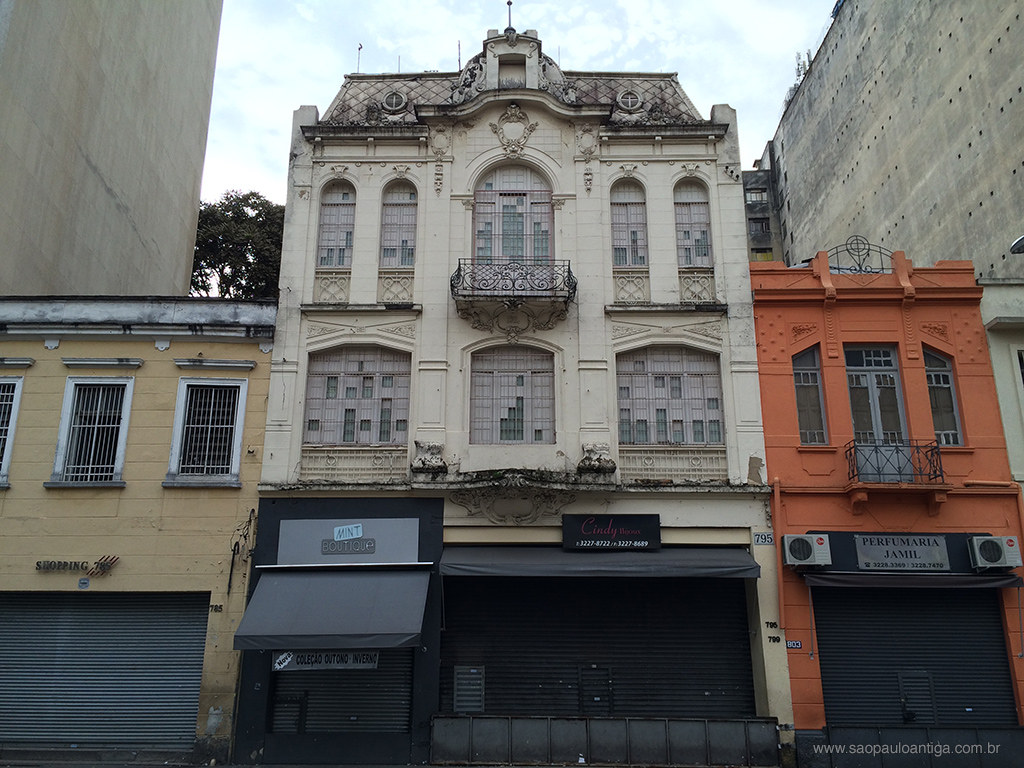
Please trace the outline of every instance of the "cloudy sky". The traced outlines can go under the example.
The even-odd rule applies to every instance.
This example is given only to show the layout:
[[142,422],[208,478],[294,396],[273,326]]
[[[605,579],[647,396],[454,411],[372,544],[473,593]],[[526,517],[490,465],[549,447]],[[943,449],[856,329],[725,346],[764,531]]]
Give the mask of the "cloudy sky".
[[[284,202],[289,134],[293,110],[309,103],[324,111],[340,88],[346,73],[404,72],[458,69],[460,43],[462,64],[481,50],[488,29],[505,29],[509,10],[504,0],[224,0],[202,199],[214,202],[228,189],[257,190],[275,202]],[[528,0],[514,0],[511,22],[517,30],[537,29],[547,54],[568,70],[677,72],[680,84],[706,120],[714,103],[728,103],[738,111],[742,166],[749,169],[775,131],[786,91],[795,81],[796,55],[816,50],[828,28],[833,0]]]

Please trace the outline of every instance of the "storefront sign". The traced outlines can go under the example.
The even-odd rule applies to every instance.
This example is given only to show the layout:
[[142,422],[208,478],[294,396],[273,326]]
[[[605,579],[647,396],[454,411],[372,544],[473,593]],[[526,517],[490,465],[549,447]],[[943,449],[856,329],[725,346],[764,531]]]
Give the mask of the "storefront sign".
[[72,560],[41,560],[35,562],[35,570],[41,572],[86,572],[88,576],[103,576],[109,573],[119,560],[119,556],[107,555],[93,562]]
[[854,534],[858,566],[862,570],[925,571],[951,571],[945,536],[933,534],[870,535]]
[[379,651],[311,650],[303,651],[275,651],[273,657],[273,668],[275,672],[307,670],[338,669],[376,669],[379,658]]
[[415,518],[363,518],[365,519],[281,520],[278,553],[278,565],[301,565],[335,563],[412,563],[418,560],[419,521]]
[[661,548],[660,515],[563,515],[563,548],[567,550],[656,550]]

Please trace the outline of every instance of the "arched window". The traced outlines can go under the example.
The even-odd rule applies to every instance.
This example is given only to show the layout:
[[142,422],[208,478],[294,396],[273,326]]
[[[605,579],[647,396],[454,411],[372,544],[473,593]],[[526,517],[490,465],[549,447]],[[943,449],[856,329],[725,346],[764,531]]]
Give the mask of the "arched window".
[[827,434],[824,413],[821,377],[821,366],[818,346],[814,346],[792,357],[798,421],[801,444],[808,445],[827,444]]
[[487,175],[478,185],[474,197],[474,223],[475,241],[474,260],[478,263],[513,263],[546,264],[553,258],[553,211],[550,185],[537,173],[526,166],[504,166]]
[[613,260],[613,266],[630,267],[646,266],[648,262],[648,249],[645,195],[643,187],[638,183],[630,181],[620,181],[611,189],[611,209]]
[[713,266],[710,238],[710,213],[707,190],[700,184],[693,181],[683,181],[676,185],[674,192],[675,221],[678,263],[680,267],[709,267]]
[[504,346],[473,353],[471,366],[470,423],[470,442],[476,444],[522,443],[528,444],[554,443],[554,363],[552,353],[521,346]]
[[616,359],[619,418],[619,443],[627,445],[723,445],[724,441],[721,377],[718,356],[681,347],[652,347],[647,349],[619,354]]
[[408,440],[408,423],[411,357],[408,353],[372,346],[353,346],[310,355],[306,394],[306,417],[303,441],[307,444],[338,445],[406,444]]
[[415,245],[417,206],[415,188],[407,182],[394,182],[385,189],[382,208],[381,251],[381,267],[390,268],[413,267],[415,259]]
[[340,181],[332,183],[323,190],[321,199],[318,256],[317,265],[323,268],[351,267],[355,209],[355,190],[349,182]]
[[950,359],[929,349],[924,349],[925,367],[936,442],[941,446],[958,445],[963,444],[959,422],[952,363]]

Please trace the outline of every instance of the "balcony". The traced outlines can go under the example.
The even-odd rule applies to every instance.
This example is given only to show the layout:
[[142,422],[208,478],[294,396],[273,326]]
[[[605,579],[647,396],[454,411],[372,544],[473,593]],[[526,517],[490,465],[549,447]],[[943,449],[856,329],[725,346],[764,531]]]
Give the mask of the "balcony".
[[574,300],[578,283],[567,261],[542,260],[526,261],[487,261],[462,259],[450,280],[451,293],[461,318],[470,320],[475,329],[504,332],[513,344],[521,333],[548,330],[567,316],[568,305]]
[[846,445],[849,483],[847,490],[854,514],[861,514],[865,511],[870,491],[892,491],[916,493],[928,497],[929,514],[935,516],[946,499],[946,493],[950,487],[945,482],[939,445],[935,442],[905,440],[898,443],[852,441]]

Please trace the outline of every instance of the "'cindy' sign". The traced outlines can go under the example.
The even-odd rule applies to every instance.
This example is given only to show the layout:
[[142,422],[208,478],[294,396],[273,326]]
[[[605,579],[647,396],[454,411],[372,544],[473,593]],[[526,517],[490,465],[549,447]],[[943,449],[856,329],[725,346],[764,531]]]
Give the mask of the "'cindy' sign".
[[659,515],[636,514],[622,514],[620,515],[563,515],[563,550],[607,550],[656,550],[661,548]]

